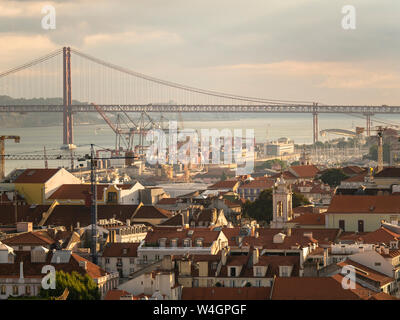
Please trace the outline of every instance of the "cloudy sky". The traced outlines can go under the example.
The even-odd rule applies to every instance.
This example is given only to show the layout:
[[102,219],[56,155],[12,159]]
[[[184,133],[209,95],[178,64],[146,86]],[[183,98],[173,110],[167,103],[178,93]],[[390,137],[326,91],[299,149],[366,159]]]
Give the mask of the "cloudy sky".
[[[122,0],[16,1],[0,0],[0,70],[5,70],[47,53],[62,46],[67,45],[110,62],[156,77],[197,87],[236,94],[274,99],[319,101],[323,103],[352,104],[377,104],[400,105],[400,1],[396,0],[283,0]],[[56,8],[56,30],[45,30],[41,28],[42,7],[49,4]],[[353,5],[356,9],[356,30],[343,30],[341,23],[343,16],[342,9],[343,5]]]

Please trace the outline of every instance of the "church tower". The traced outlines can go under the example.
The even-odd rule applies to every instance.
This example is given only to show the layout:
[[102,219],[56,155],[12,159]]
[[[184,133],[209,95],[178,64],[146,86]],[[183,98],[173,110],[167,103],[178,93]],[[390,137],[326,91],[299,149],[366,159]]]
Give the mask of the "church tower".
[[313,164],[311,162],[311,158],[309,154],[309,152],[308,154],[304,145],[303,150],[301,154],[301,157],[299,159],[300,165],[309,165]]
[[271,223],[271,228],[284,228],[285,223],[293,219],[292,202],[292,191],[290,186],[285,181],[282,176],[278,178],[273,189],[273,219]]

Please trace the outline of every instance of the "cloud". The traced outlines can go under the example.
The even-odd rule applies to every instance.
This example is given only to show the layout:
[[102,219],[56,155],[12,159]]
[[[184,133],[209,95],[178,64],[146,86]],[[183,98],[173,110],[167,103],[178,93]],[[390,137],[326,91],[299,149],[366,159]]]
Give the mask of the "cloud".
[[38,35],[28,36],[16,34],[0,34],[0,48],[8,48],[5,50],[0,50],[0,69],[5,70],[15,66],[18,64],[22,64],[39,57],[59,48],[59,46],[55,44],[47,37],[43,35]]
[[348,62],[324,62],[284,61],[266,64],[244,64],[221,66],[213,68],[217,70],[224,70],[247,74],[259,75],[275,77],[294,77],[299,80],[314,79],[315,86],[321,88],[337,88],[348,89],[355,88],[359,89],[364,88],[383,88],[387,89],[400,88],[400,73],[383,69],[381,65],[373,65],[370,63],[361,63],[357,64]]
[[128,31],[130,32],[110,33],[101,33],[93,34],[86,36],[83,40],[83,45],[89,47],[103,45],[123,44],[128,45],[137,44],[152,43],[154,42],[160,44],[176,44],[182,42],[181,38],[178,34],[164,31],[152,31],[144,32]]

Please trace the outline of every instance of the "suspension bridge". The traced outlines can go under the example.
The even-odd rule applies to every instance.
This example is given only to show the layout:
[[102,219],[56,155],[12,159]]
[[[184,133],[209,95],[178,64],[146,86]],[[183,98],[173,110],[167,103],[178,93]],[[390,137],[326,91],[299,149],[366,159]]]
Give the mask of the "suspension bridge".
[[0,73],[0,95],[10,97],[9,102],[2,102],[0,106],[0,112],[54,112],[63,113],[63,145],[73,145],[73,116],[79,112],[99,112],[92,103],[94,102],[105,112],[146,112],[159,113],[204,112],[213,113],[217,112],[232,113],[308,113],[313,115],[313,139],[314,143],[318,141],[318,115],[325,113],[344,113],[365,117],[367,136],[371,134],[371,117],[377,114],[400,114],[400,106],[330,105],[323,104],[313,101],[280,100],[243,96],[196,88],[148,76],[102,60],[69,47],[63,47],[37,59]]

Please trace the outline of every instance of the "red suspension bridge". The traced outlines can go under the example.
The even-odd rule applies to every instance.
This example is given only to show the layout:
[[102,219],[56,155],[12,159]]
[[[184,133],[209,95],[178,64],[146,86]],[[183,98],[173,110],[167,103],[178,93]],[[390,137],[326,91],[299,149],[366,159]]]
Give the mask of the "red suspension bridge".
[[99,112],[91,102],[96,102],[97,106],[105,112],[154,112],[161,113],[198,112],[255,113],[309,113],[313,115],[313,142],[318,141],[318,115],[322,113],[341,113],[357,115],[365,117],[367,136],[371,131],[371,117],[376,114],[400,114],[400,106],[329,105],[308,101],[281,100],[260,98],[236,95],[191,87],[151,77],[104,61],[69,47],[63,47],[47,55],[7,71],[0,73],[0,95],[12,97],[9,103],[1,103],[0,112],[63,112],[63,145],[73,145],[73,115],[78,112]]

